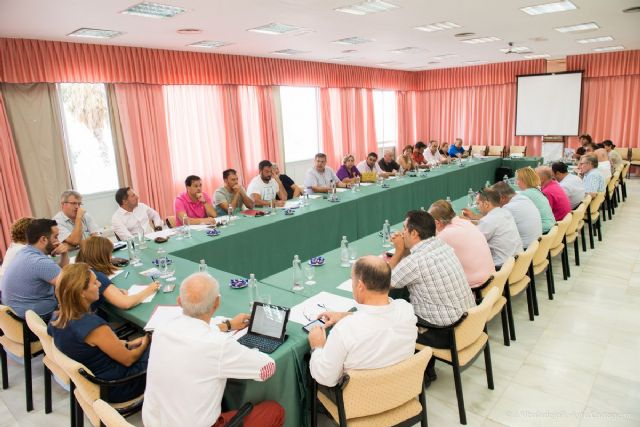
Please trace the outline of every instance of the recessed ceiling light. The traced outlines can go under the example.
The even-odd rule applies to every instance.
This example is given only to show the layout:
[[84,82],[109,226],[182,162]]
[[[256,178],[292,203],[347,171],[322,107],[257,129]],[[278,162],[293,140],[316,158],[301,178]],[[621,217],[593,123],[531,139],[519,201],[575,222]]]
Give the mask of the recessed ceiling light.
[[472,39],[462,40],[462,42],[470,44],[478,44],[492,42],[496,41],[500,41],[502,39],[492,36],[488,37],[486,37],[476,38]]
[[384,12],[399,8],[398,6],[384,1],[378,0],[371,0],[365,1],[353,5],[337,8],[333,10],[346,13],[357,15],[365,15],[373,13]]
[[417,47],[405,47],[403,48],[393,50],[389,51],[392,53],[401,54],[414,54],[422,52],[424,50]]
[[615,51],[620,50],[624,50],[625,48],[624,46],[618,45],[616,46],[610,46],[604,47],[594,48],[594,51],[598,52]]
[[610,36],[601,36],[603,37],[590,38],[577,40],[578,43],[584,44],[602,42],[615,40]]
[[531,50],[527,47],[523,46],[511,46],[513,47],[499,49],[500,51],[505,53],[508,52],[525,52]]
[[108,39],[124,34],[124,33],[119,31],[99,29],[85,28],[81,28],[70,33],[66,35],[68,36],[76,37],[93,38]]
[[537,5],[521,8],[522,11],[530,15],[538,15],[550,13],[560,12],[570,10],[574,10],[578,8],[570,1],[565,0],[556,2]]
[[635,13],[640,12],[640,6],[634,6],[636,7],[631,7],[623,10],[623,13]]
[[546,54],[533,54],[529,55],[524,55],[524,58],[529,59],[535,59],[548,58],[552,55]]
[[201,34],[202,32],[202,30],[201,29],[191,28],[183,28],[185,29],[181,29],[177,30],[177,33],[183,35],[190,35]]
[[[446,21],[444,22],[440,22],[414,27],[414,29],[427,32],[432,32],[446,30],[446,29],[461,28],[461,26],[452,22]],[[471,34],[473,33],[468,33]]]
[[465,61],[466,64],[480,64],[487,63],[487,61],[485,60],[473,60],[471,61]]
[[231,45],[232,43],[220,41],[216,41],[206,40],[205,41],[201,41],[197,42],[187,45],[187,46],[191,47],[208,48],[219,48],[225,46]]
[[285,55],[291,56],[293,55],[297,55],[301,54],[308,53],[307,51],[303,51],[294,49],[281,49],[283,50],[279,50],[271,52],[272,54]]
[[351,45],[367,43],[375,40],[360,37],[354,36],[355,37],[350,37],[337,40],[334,41],[334,43],[343,44],[353,44]]
[[440,55],[429,58],[432,59],[436,61],[440,61],[445,59],[454,58],[452,57],[457,57],[460,55],[454,54],[442,54],[444,55]]
[[246,30],[249,31],[264,34],[273,35],[290,34],[295,32],[306,31],[306,29],[292,25],[276,23],[271,23],[266,25]]
[[180,7],[150,2],[141,2],[120,12],[121,14],[125,14],[160,19],[173,17],[186,11],[186,9]]
[[584,23],[571,26],[559,27],[553,28],[557,31],[563,33],[574,32],[594,30],[600,28],[597,23],[593,22]]

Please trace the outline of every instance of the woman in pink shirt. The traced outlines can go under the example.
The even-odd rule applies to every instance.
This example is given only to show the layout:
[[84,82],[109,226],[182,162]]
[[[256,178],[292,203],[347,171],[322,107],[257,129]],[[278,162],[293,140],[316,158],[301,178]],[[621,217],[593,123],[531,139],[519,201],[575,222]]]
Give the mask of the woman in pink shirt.
[[554,217],[556,221],[561,221],[566,215],[572,211],[571,204],[565,191],[555,179],[551,168],[547,166],[541,166],[536,168],[536,172],[540,179],[541,185],[541,190],[548,200],[552,210]]
[[436,222],[436,236],[453,248],[455,253],[462,265],[468,282],[471,288],[481,286],[495,273],[495,269],[489,246],[482,232],[470,221],[457,217],[450,203],[444,200],[439,200],[430,205],[429,212]]

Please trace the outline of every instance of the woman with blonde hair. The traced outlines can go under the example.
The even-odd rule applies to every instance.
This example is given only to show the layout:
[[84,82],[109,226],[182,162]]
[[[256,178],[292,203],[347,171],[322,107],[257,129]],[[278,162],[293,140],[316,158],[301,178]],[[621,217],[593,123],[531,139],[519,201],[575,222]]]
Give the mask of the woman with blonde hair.
[[336,173],[337,176],[343,183],[348,184],[355,183],[357,177],[361,176],[360,172],[355,165],[355,159],[353,155],[347,154],[343,159],[343,163]]
[[80,249],[76,258],[76,262],[82,262],[86,263],[90,266],[100,283],[99,298],[94,305],[94,309],[101,305],[105,300],[115,307],[123,309],[129,309],[141,303],[144,299],[158,291],[160,285],[158,282],[154,282],[146,287],[143,291],[133,295],[128,295],[127,291],[116,287],[111,281],[109,276],[115,273],[118,269],[111,264],[111,256],[113,248],[113,244],[109,239],[99,236],[92,236],[81,242]]
[[401,155],[398,157],[397,162],[401,167],[405,171],[414,170],[415,166],[413,159],[413,151],[414,149],[412,145],[407,145],[403,150]]
[[[48,327],[48,333],[52,336],[57,349],[72,359],[83,364],[98,378],[105,380],[118,380],[145,371],[147,367],[149,352],[149,337],[145,336],[126,342],[119,339],[106,321],[92,312],[91,305],[98,300],[100,284],[88,264],[80,262],[68,265],[63,269],[56,287],[56,294],[59,304],[59,310],[55,312]],[[116,403],[126,402],[144,393],[145,377],[130,383],[109,389],[108,401]]]
[[542,192],[540,188],[541,184],[539,176],[536,174],[535,170],[530,167],[527,167],[516,170],[516,182],[521,191],[520,193],[531,200],[539,211],[541,216],[543,233],[546,233],[555,225],[556,221],[552,210],[548,200]]

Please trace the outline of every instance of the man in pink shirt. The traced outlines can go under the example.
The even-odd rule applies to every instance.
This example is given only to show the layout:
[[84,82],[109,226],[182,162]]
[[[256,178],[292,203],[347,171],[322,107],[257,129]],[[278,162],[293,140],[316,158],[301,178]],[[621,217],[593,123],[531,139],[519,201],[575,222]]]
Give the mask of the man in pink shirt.
[[177,197],[174,204],[176,217],[176,225],[182,225],[182,218],[186,215],[189,219],[190,224],[215,224],[216,211],[212,204],[210,196],[202,191],[202,181],[200,177],[193,175],[189,175],[185,181],[186,191]]
[[485,237],[479,229],[470,221],[457,217],[450,203],[439,199],[430,206],[429,211],[436,223],[436,237],[452,247],[461,264],[470,287],[475,288],[485,283],[495,272],[494,264],[489,246]]
[[568,213],[572,211],[571,204],[566,193],[557,181],[555,181],[552,169],[547,166],[541,166],[536,168],[536,172],[540,179],[541,183],[541,190],[548,200],[555,218],[558,221],[562,220]]

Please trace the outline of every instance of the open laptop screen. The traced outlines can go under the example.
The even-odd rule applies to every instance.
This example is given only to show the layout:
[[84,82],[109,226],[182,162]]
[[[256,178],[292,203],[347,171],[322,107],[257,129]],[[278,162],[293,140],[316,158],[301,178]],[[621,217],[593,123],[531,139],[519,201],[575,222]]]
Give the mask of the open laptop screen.
[[284,339],[286,325],[289,313],[289,310],[285,308],[273,305],[265,305],[259,302],[255,302],[254,304],[249,331],[251,333],[265,336],[280,340]]

